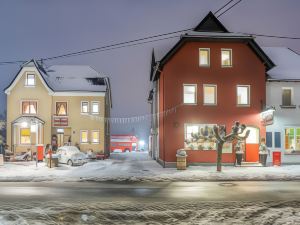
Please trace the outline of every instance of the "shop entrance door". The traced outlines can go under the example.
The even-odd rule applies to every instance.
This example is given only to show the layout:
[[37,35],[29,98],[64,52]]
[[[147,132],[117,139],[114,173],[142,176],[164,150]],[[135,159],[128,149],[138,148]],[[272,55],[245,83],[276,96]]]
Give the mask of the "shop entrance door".
[[246,130],[250,130],[250,133],[248,138],[246,139],[245,144],[245,158],[244,158],[246,162],[258,162],[259,160],[259,129],[255,127],[247,127]]
[[64,134],[62,133],[58,133],[57,136],[57,143],[58,147],[65,145],[64,144]]

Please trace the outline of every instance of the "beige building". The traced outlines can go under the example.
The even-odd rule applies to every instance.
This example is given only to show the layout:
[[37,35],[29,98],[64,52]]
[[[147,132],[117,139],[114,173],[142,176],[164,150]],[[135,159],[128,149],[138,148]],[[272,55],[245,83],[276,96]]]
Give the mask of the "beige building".
[[109,154],[110,144],[110,127],[109,120],[104,119],[110,116],[111,98],[109,79],[100,75],[99,73],[89,66],[73,65],[54,65],[46,68],[34,60],[32,60],[22,65],[16,76],[5,90],[7,97],[7,143],[14,153],[23,152],[30,150],[35,151],[37,145],[44,145],[51,144],[54,148],[64,145],[79,145],[81,150],[84,151],[91,149],[95,152],[105,153]]

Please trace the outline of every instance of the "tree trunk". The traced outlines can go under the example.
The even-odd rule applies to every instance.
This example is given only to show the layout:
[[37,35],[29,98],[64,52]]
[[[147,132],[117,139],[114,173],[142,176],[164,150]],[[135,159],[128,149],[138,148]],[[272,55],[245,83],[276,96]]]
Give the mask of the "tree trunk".
[[217,171],[220,172],[222,171],[222,150],[224,142],[220,142],[218,143],[217,152]]

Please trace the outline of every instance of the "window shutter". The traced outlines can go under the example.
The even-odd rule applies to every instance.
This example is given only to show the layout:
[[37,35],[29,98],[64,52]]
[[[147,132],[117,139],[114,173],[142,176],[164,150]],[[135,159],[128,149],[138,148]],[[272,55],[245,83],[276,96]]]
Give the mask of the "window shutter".
[[275,135],[275,148],[281,148],[281,132],[276,132],[274,133]]
[[267,147],[270,147],[271,149],[272,145],[272,140],[273,142],[272,137],[272,132],[266,132],[266,143]]

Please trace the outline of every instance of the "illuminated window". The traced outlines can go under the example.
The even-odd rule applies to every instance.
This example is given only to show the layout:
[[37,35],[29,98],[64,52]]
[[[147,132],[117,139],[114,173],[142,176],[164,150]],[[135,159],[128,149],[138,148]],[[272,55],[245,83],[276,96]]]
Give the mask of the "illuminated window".
[[249,106],[250,104],[250,86],[248,85],[241,85],[237,86],[237,105],[240,106]]
[[88,131],[84,130],[80,131],[80,142],[83,143],[87,143],[88,141]]
[[221,63],[222,67],[231,67],[232,65],[232,49],[222,49],[221,52]]
[[204,98],[203,103],[206,105],[216,105],[217,103],[217,86],[215,85],[205,85],[203,86]]
[[37,101],[22,101],[22,114],[37,114]]
[[30,132],[30,128],[21,128],[20,131],[20,144],[31,144]]
[[297,128],[285,128],[285,150],[289,153],[300,153],[300,128],[296,127]]
[[81,113],[88,113],[89,111],[89,102],[85,101],[82,101],[81,104]]
[[200,48],[199,51],[199,65],[201,66],[208,67],[210,64],[210,49],[208,48]]
[[99,131],[92,131],[92,143],[99,143]]
[[196,140],[192,138],[194,134],[195,135],[199,135],[202,129],[205,135],[211,134],[213,132],[213,128],[214,124],[185,124],[185,148],[187,148],[193,150],[216,150],[216,142],[215,142],[212,140],[206,140],[202,139]]
[[196,104],[197,102],[197,96],[196,98],[197,92],[197,85],[193,84],[188,84],[190,85],[184,85],[184,103],[187,104]]
[[27,74],[26,77],[25,86],[35,86],[35,75],[33,74]]
[[92,114],[99,114],[99,102],[93,102],[91,103],[92,105]]
[[56,102],[56,115],[67,115],[67,102]]

